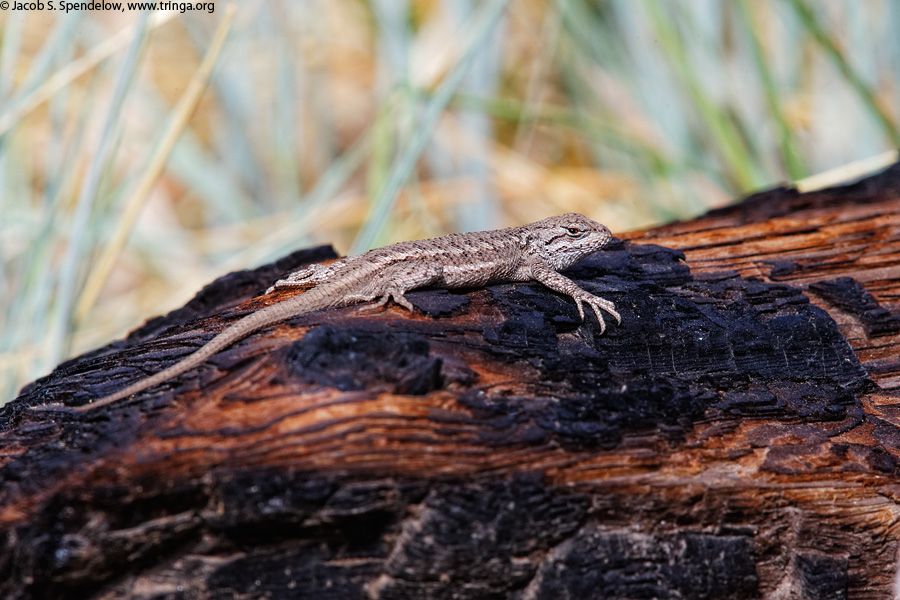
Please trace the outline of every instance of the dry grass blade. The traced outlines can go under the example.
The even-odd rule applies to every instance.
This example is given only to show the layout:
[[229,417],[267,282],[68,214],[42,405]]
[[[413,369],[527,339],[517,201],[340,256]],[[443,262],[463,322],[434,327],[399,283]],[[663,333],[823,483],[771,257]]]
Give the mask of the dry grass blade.
[[121,216],[113,238],[103,251],[86,282],[75,313],[76,320],[83,320],[94,305],[111,272],[116,260],[120,254],[153,186],[160,176],[174,146],[196,108],[223,47],[232,23],[236,9],[233,4],[229,4],[222,19],[219,24],[209,48],[200,66],[189,83],[187,89],[173,111],[165,130],[146,168],[140,176],[133,192]]
[[[49,78],[40,86],[20,100],[11,110],[0,115],[0,136],[7,132],[24,117],[43,104],[60,91],[68,86],[74,81],[120,50],[133,38],[137,25],[126,29],[93,48],[83,56],[73,61]],[[151,30],[170,21],[177,13],[169,11],[156,13],[150,17],[147,27]]]

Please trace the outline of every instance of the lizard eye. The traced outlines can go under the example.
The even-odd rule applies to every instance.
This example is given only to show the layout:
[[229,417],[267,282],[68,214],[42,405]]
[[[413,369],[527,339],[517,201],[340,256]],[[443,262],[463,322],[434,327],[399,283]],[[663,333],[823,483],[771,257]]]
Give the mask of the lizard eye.
[[566,231],[571,235],[577,237],[583,234],[583,231],[576,227],[565,227]]

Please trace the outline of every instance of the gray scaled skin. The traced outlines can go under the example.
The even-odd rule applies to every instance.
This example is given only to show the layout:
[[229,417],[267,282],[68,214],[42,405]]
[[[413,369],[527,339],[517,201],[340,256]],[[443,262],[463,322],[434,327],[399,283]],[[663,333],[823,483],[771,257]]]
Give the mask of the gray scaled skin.
[[479,232],[453,234],[431,239],[402,242],[343,259],[327,266],[316,264],[297,271],[276,282],[269,290],[314,285],[304,293],[261,309],[244,317],[225,329],[197,351],[156,374],[140,380],[111,395],[72,409],[80,413],[102,407],[157,385],[195,368],[217,352],[261,328],[310,311],[355,303],[377,301],[371,307],[383,306],[391,300],[410,311],[414,310],[404,293],[427,285],[448,288],[474,288],[496,283],[537,281],[554,291],[571,297],[575,301],[581,320],[585,317],[584,304],[590,306],[599,321],[601,335],[606,330],[602,310],[622,323],[613,303],[589,293],[559,273],[585,257],[604,248],[612,238],[609,228],[580,214],[570,213],[549,218],[524,226]]

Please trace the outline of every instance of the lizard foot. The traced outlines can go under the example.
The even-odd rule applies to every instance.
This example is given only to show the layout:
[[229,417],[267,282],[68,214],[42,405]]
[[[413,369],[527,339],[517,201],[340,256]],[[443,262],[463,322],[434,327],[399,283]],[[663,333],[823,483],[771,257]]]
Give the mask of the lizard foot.
[[[414,307],[406,298],[402,291],[395,290],[387,292],[379,298],[377,302],[360,307],[359,312],[366,312],[384,307],[389,302],[392,300],[397,304],[405,308],[412,313],[416,311]],[[358,298],[363,301],[368,301],[372,298]],[[347,300],[353,300],[354,296],[348,296]]]
[[319,283],[327,279],[333,271],[331,267],[316,263],[291,273],[286,277],[277,281],[264,292],[267,294],[277,289],[300,287],[315,283]]
[[617,324],[621,324],[621,315],[616,311],[614,303],[586,292],[573,297],[581,319],[583,322],[585,318],[583,304],[587,302],[597,317],[600,327],[600,334],[605,333],[606,325],[601,310],[606,312],[616,318]]

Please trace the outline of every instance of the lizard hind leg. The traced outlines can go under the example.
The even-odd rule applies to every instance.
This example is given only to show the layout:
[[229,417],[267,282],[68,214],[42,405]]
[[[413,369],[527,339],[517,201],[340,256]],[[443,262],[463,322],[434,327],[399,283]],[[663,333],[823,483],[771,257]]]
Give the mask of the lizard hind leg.
[[328,266],[316,263],[291,273],[286,277],[275,282],[265,293],[270,293],[272,290],[299,287],[304,287],[310,284],[320,283],[328,278],[334,271],[334,265]]
[[365,299],[363,293],[361,300],[365,301],[378,298],[376,303],[362,307],[360,311],[366,311],[383,307],[392,300],[412,313],[416,311],[405,295],[407,291],[428,286],[439,282],[443,273],[441,265],[424,262],[404,261],[388,267],[369,285],[369,290],[373,292],[369,298]]

